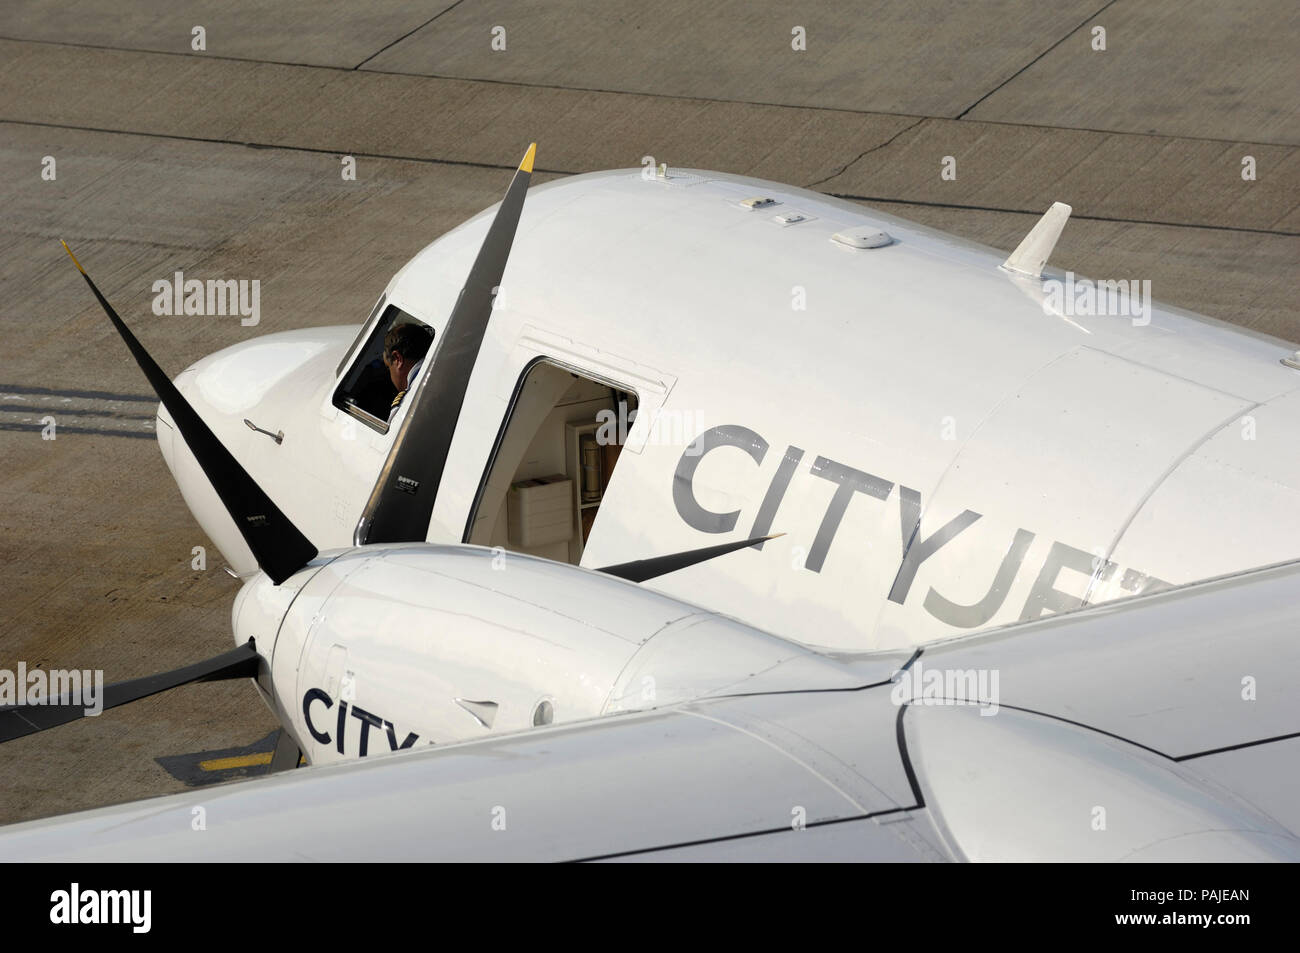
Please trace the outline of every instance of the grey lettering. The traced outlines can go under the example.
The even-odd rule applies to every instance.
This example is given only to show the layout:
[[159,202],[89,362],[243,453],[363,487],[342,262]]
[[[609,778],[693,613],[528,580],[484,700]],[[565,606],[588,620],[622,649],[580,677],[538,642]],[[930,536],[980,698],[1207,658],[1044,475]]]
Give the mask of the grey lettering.
[[831,500],[805,562],[805,568],[815,572],[820,572],[834,537],[851,499],[858,492],[863,492],[882,501],[887,499],[894,483],[823,457],[817,457],[809,471],[814,475],[838,484],[838,488]]
[[980,518],[980,514],[967,510],[955,517],[928,538],[919,541],[921,504],[919,491],[900,485],[900,515],[904,552],[900,568],[888,597],[892,601],[903,604],[921,564],[949,541]]
[[929,590],[923,604],[925,609],[934,617],[948,624],[962,628],[975,628],[988,622],[1000,608],[1034,538],[1034,533],[1019,528],[1000,565],[988,592],[980,601],[972,605],[964,605],[952,602],[941,595],[933,587]]
[[240,282],[232,279],[227,280],[209,279],[207,283],[206,296],[206,306],[208,315],[219,315],[234,314],[236,310],[236,303],[240,288]]
[[747,453],[760,466],[768,449],[767,441],[752,430],[738,425],[725,425],[709,429],[698,437],[681,457],[674,476],[673,498],[677,511],[683,520],[693,528],[706,533],[728,533],[735,527],[740,511],[717,513],[704,509],[698,502],[694,494],[693,481],[698,464],[711,450],[723,446],[737,447]]
[[[789,445],[765,495],[748,538],[753,538],[768,535],[772,527],[776,513],[787,490],[791,479],[804,453],[802,449]],[[765,544],[759,543],[752,548],[761,550]]]
[[1127,569],[1121,578],[1120,584],[1122,589],[1128,592],[1136,594],[1158,591],[1170,587],[1169,583],[1156,577],[1145,574],[1133,569]]
[[[1084,603],[1082,599],[1056,589],[1055,584],[1062,568],[1068,568],[1088,576],[1093,576],[1094,555],[1059,542],[1054,542],[1027,598],[1020,620],[1024,621],[1038,618],[1046,612],[1058,612],[1079,607]],[[1106,581],[1116,569],[1116,564],[1107,560],[1095,574],[1097,581]]]

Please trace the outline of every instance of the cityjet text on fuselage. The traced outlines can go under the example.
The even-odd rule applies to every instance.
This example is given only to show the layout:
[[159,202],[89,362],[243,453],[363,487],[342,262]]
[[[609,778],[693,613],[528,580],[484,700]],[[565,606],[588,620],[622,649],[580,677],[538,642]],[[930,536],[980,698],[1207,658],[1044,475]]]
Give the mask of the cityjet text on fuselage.
[[[894,493],[895,482],[825,456],[813,455],[810,464],[804,449],[791,445],[786,450],[762,497],[752,512],[752,523],[745,536],[751,538],[770,534],[777,512],[798,474],[827,481],[837,486],[811,539],[798,540],[798,527],[781,527],[796,537],[795,545],[807,545],[802,569],[820,574],[830,554],[847,510],[859,494],[884,502]],[[731,533],[748,511],[714,512],[701,505],[694,491],[695,473],[711,451],[725,446],[740,449],[760,467],[771,447],[761,435],[741,425],[721,425],[702,432],[680,457],[673,478],[672,494],[677,513],[690,527],[706,534]],[[967,509],[927,536],[921,534],[922,497],[919,491],[898,483],[901,547],[901,561],[887,598],[900,605],[907,603],[919,567],[981,518],[981,513]],[[1089,587],[1110,581],[1121,567],[1106,557],[1054,540],[1035,575],[1035,579],[1018,616],[1022,621],[1080,606],[1080,597],[1055,587],[1062,570],[1072,570],[1090,577]],[[1036,532],[1019,527],[1011,536],[983,597],[972,604],[952,602],[931,586],[923,598],[923,607],[931,616],[954,627],[968,629],[985,625],[1000,611],[1013,582],[1021,573]],[[1127,567],[1120,578],[1120,589],[1132,594],[1165,587],[1167,582]]]

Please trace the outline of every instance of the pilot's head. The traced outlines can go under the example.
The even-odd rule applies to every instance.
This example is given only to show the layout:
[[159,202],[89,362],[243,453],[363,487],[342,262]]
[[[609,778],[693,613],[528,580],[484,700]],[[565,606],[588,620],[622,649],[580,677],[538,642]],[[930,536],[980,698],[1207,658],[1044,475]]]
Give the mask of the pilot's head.
[[390,378],[395,388],[399,391],[407,390],[411,370],[426,356],[433,339],[433,332],[426,326],[410,322],[400,322],[393,325],[385,335],[383,357],[384,362],[390,373]]

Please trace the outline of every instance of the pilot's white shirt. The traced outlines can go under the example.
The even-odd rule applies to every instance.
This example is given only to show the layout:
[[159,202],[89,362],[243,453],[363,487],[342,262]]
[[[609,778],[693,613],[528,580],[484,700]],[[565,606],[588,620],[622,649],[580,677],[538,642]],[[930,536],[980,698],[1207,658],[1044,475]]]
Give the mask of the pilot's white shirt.
[[[421,369],[425,359],[421,358],[412,368],[407,377],[407,386],[401,393],[404,402],[404,395],[414,388],[417,376]],[[401,404],[400,402],[391,406],[388,421],[390,424]]]

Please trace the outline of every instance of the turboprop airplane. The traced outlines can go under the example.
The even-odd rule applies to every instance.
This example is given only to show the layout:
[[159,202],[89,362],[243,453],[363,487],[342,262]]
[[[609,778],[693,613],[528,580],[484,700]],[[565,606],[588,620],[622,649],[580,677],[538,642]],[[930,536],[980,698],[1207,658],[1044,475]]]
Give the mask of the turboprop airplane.
[[[905,652],[828,653],[635,584],[771,541],[760,537],[605,568],[602,572],[484,547],[401,542],[445,458],[399,430],[361,523],[366,544],[320,553],[226,448],[154,362],[83,270],[83,277],[159,395],[167,414],[258,566],[240,591],[233,613],[237,649],[173,672],[109,686],[100,702],[106,709],[192,681],[250,677],[285,727],[271,769],[291,768],[307,752],[312,768],[201,794],[211,837],[193,838],[193,794],[15,826],[0,834],[0,858],[16,859],[609,859],[631,857],[866,859],[1300,859],[1300,815],[1290,795],[1300,698],[1286,689],[1255,694],[1256,677],[1288,687],[1300,663],[1292,633],[1300,562]],[[443,349],[463,349],[488,328],[527,183],[527,158],[494,219],[444,328]],[[69,698],[0,710],[0,741],[64,723],[85,713]],[[457,388],[454,369],[444,378],[424,377],[403,427],[418,439],[422,394]]]
[[[795,640],[837,650],[898,648],[1300,556],[1300,366],[1283,342],[1151,303],[1139,281],[1129,291],[1042,271],[1070,210],[1055,204],[1010,258],[859,206],[789,186],[717,173],[662,169],[579,174],[531,189],[491,316],[478,339],[450,346],[446,322],[494,214],[491,208],[431,243],[395,275],[362,325],[270,333],[203,358],[177,377],[177,386],[222,442],[319,548],[366,542],[375,496],[414,489],[384,465],[394,450],[429,464],[401,517],[403,540],[481,544],[591,567],[784,530],[782,541],[654,581],[655,588]],[[242,579],[256,570],[254,559],[163,408],[158,415],[158,442],[192,512]],[[386,419],[395,390],[382,363],[384,333],[397,321],[417,321],[434,331],[434,348],[391,424]]]

